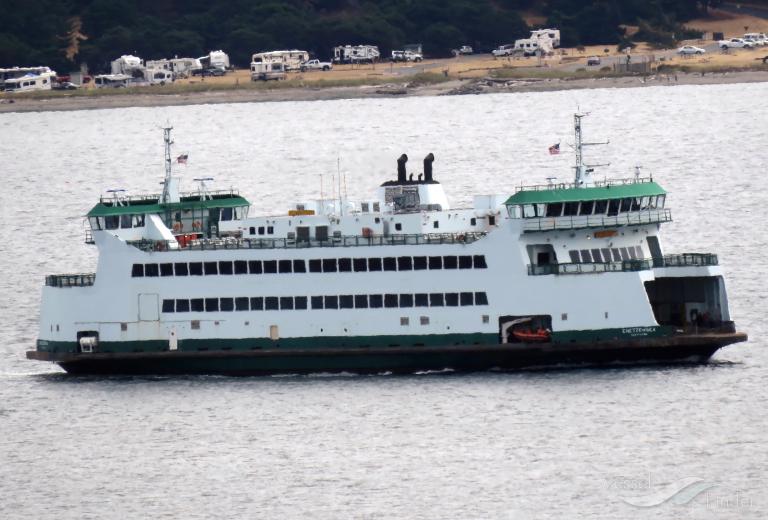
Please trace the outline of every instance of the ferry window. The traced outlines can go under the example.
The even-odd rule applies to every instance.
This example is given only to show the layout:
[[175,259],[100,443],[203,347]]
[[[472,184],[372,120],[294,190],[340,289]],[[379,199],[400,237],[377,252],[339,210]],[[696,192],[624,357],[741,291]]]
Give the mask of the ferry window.
[[340,296],[339,297],[339,308],[344,309],[348,309],[353,308],[354,304],[354,300],[352,295],[342,295]]
[[459,297],[458,293],[447,293],[446,292],[445,297],[446,306],[458,306]]
[[368,270],[371,271],[382,271],[382,259],[380,258],[369,258],[368,261]]
[[442,257],[438,256],[431,256],[428,259],[428,263],[430,271],[431,270],[442,269]]
[[354,304],[355,308],[368,308],[368,299],[367,295],[355,295],[354,298]]
[[439,221],[434,221],[433,224],[433,228],[439,228]]
[[398,222],[399,223],[395,223],[395,230],[400,231],[402,230],[402,224]]
[[219,308],[219,302],[218,298],[205,298],[205,311],[208,312],[218,312]]
[[262,262],[258,260],[251,260],[253,261],[248,261],[248,266],[250,275],[251,274],[261,274],[263,271],[262,266]]
[[251,311],[260,311],[264,309],[264,298],[262,297],[251,297],[250,300],[250,307]]
[[462,255],[463,256],[459,256],[459,268],[462,269],[471,269],[472,267],[472,256]]
[[594,207],[594,201],[582,201],[579,210],[579,215],[591,215]]
[[110,230],[118,229],[119,225],[119,217],[117,216],[106,216],[105,219],[105,229]]
[[393,257],[387,257],[383,258],[383,263],[384,271],[395,271],[396,269],[396,259]]
[[577,202],[567,202],[564,204],[564,208],[563,215],[566,216],[573,216],[578,214],[579,203]]
[[304,260],[296,259],[294,260],[293,261],[293,271],[296,273],[305,273],[306,271],[306,264]]
[[102,228],[102,218],[94,217],[90,217],[89,219],[90,225],[92,230],[101,230]]
[[413,257],[413,269],[416,270],[423,270],[427,269],[427,257],[423,256],[416,256],[418,257]]
[[385,294],[384,297],[384,306],[388,308],[391,308],[398,307],[398,295],[396,294]]
[[134,277],[143,277],[144,275],[144,265],[142,264],[133,264],[132,269],[131,276]]
[[164,299],[162,302],[162,312],[165,313],[170,313],[175,312],[175,301],[172,299]]
[[600,249],[594,248],[596,249],[591,249],[592,258],[595,263],[599,263],[603,262],[601,255]]
[[634,211],[640,210],[641,205],[640,202],[640,198],[634,198],[632,199],[631,210]]
[[323,259],[322,262],[323,272],[336,272],[337,270],[337,264],[336,259]]
[[421,316],[420,319],[420,324],[423,325],[429,325],[430,319],[429,321],[429,317],[425,316]]
[[204,311],[204,300],[201,298],[190,299],[191,309],[194,312],[200,312]]
[[611,199],[613,200],[609,200],[607,216],[614,216],[618,214],[619,210],[620,203],[620,199]]
[[399,306],[402,307],[413,307],[413,295],[411,294],[400,294],[399,302]]
[[420,307],[427,307],[428,305],[428,294],[424,293],[418,293],[414,295],[414,300],[415,306]]
[[176,302],[176,312],[189,312],[190,308],[190,301],[187,299],[177,299]]
[[320,241],[324,241],[328,240],[328,226],[316,226],[315,231],[315,236],[316,240]]
[[613,256],[613,260],[617,262],[622,260],[621,257],[620,253],[618,248],[612,248],[611,251]]
[[626,247],[622,247],[620,248],[619,248],[621,259],[622,260],[629,260],[629,256]]
[[158,264],[145,264],[145,276],[150,277],[157,277],[159,274]]
[[401,326],[408,326],[409,324],[409,318],[407,317],[402,317],[401,316],[400,321]]
[[267,260],[263,261],[263,272],[266,274],[273,274],[277,273],[277,261],[273,260]]
[[279,310],[279,302],[277,297],[265,297],[264,300],[264,309],[267,310]]
[[608,201],[606,200],[597,200],[599,201],[595,201],[595,205],[594,212],[595,215],[604,215],[606,212],[608,205]]
[[234,273],[237,274],[247,274],[248,272],[248,266],[246,261],[234,261]]
[[354,258],[353,261],[353,267],[355,272],[365,272],[367,269],[367,259],[365,258]]
[[610,248],[601,248],[602,257],[604,262],[608,263],[612,261],[612,257]]
[[338,268],[339,272],[351,272],[352,270],[352,262],[351,258],[342,258],[338,259]]
[[[376,224],[380,223],[381,219],[379,217],[375,217],[374,221]],[[377,209],[376,211],[378,211]]]
[[444,295],[441,293],[431,293],[430,296],[430,306],[433,307],[440,307],[444,306]]
[[569,253],[571,263],[580,263],[581,261],[578,250],[570,250]]
[[547,217],[557,217],[561,216],[563,203],[551,203],[547,205],[546,214]]
[[629,255],[631,259],[635,260],[637,259],[637,255],[634,247],[628,247],[627,250]]
[[307,309],[307,297],[305,296],[298,296],[294,298],[294,308],[298,310],[303,310]]
[[399,270],[403,271],[406,270],[412,270],[412,260],[410,256],[404,256],[402,257],[398,257],[398,266]]
[[336,296],[325,296],[324,299],[324,303],[325,309],[337,309],[338,307],[338,297]]
[[484,255],[475,255],[473,258],[473,264],[476,269],[480,268],[484,269],[487,268],[486,260]]
[[232,275],[233,273],[233,263],[230,261],[220,261],[219,264],[219,274],[224,275]]
[[645,196],[641,198],[640,209],[643,210],[648,209],[649,205],[649,197],[647,196]]
[[235,310],[238,311],[248,311],[249,309],[249,298],[247,297],[239,297],[235,298]]
[[175,263],[174,266],[175,275],[178,276],[186,276],[190,273],[188,271],[188,267],[187,263]]
[[310,272],[322,272],[322,264],[320,259],[312,259],[310,260],[309,261],[309,268]]
[[487,294],[484,292],[475,292],[475,305],[488,305],[488,301]]
[[373,211],[376,212],[380,212],[380,203],[378,202],[374,202],[373,205]]
[[536,217],[536,209],[534,205],[530,204],[527,204],[523,206],[523,217],[526,218],[532,218]]
[[361,205],[361,212],[366,213],[370,212],[369,211],[369,203],[365,202],[362,202]]
[[473,305],[474,301],[474,294],[471,292],[463,292],[461,293],[460,294],[460,305],[463,306],[469,306]]
[[456,269],[458,264],[457,257],[455,256],[447,256],[443,257],[443,263],[444,269]]
[[644,258],[644,254],[642,250],[641,246],[635,246],[635,249],[638,260]]
[[274,234],[274,227],[272,226],[267,226],[267,234]]
[[470,221],[470,225],[472,226],[476,226],[476,218],[471,218]]
[[491,226],[495,226],[496,224],[495,219],[497,218],[493,215],[489,216],[488,217],[488,225]]
[[592,259],[591,256],[590,251],[585,249],[586,250],[580,250],[581,258],[582,262],[585,263],[592,263]]
[[133,227],[144,227],[145,225],[145,215],[143,214],[133,215]]
[[283,310],[293,310],[294,308],[294,304],[293,297],[280,297],[280,309]]
[[660,209],[664,208],[665,204],[665,195],[659,195],[657,201],[657,208]]
[[278,265],[280,274],[281,273],[291,273],[293,265],[291,260],[279,260]]
[[374,295],[370,295],[369,298],[369,304],[371,308],[381,308],[383,305],[383,298],[381,294],[376,294]]
[[620,213],[621,212],[626,212],[630,211],[632,200],[633,199],[627,198],[623,198],[625,199],[621,199]]
[[171,276],[173,276],[173,264],[171,263],[164,263],[160,264],[160,275],[164,277]]
[[251,235],[255,235],[256,233],[256,228],[252,226],[249,229],[249,234]]
[[259,226],[258,229],[258,233],[259,235],[263,235],[265,234],[265,230],[264,226]]
[[132,219],[130,214],[120,215],[120,227],[126,229],[130,229],[132,226]]
[[314,309],[323,309],[323,296],[313,296],[310,298],[311,308]]
[[203,262],[204,270],[205,275],[214,275],[218,274],[218,266],[217,262]]
[[223,221],[231,221],[233,216],[232,208],[223,208],[221,209],[221,213],[220,220]]
[[234,299],[232,298],[221,298],[220,301],[220,310],[222,311],[229,312],[234,310]]

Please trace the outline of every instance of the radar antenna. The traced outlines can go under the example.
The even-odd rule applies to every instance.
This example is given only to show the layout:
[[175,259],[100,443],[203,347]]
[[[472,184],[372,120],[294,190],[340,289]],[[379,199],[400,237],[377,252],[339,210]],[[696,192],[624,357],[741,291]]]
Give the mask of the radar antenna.
[[170,202],[171,171],[172,164],[171,157],[171,146],[173,142],[171,139],[171,131],[173,128],[170,123],[166,123],[166,126],[162,128],[164,132],[165,156],[165,177],[163,183],[164,186],[161,201],[161,203],[166,203]]

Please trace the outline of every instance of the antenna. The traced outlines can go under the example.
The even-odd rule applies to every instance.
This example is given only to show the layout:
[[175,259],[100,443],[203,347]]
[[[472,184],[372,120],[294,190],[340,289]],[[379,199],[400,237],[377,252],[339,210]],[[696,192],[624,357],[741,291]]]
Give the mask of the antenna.
[[575,176],[574,185],[578,187],[592,184],[591,175],[595,166],[606,166],[606,164],[594,165],[586,165],[583,161],[583,147],[595,145],[606,145],[611,141],[601,142],[583,142],[582,135],[581,119],[589,115],[589,113],[577,113],[574,114],[574,124],[575,140],[574,147],[576,163],[574,168],[575,170]]
[[163,191],[161,199],[161,203],[168,203],[170,198],[171,168],[172,164],[171,159],[171,146],[173,142],[171,139],[171,132],[173,128],[168,121],[165,127],[162,127],[164,133],[165,155],[165,174]]
[[342,182],[340,168],[340,155],[337,155],[337,175],[338,191],[339,211],[339,215],[343,217],[342,189]]

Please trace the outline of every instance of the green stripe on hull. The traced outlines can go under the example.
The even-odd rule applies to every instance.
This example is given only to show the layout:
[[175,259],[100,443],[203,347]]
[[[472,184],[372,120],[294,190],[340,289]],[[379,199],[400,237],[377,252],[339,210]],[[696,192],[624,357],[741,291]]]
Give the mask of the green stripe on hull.
[[675,327],[671,326],[642,326],[640,327],[610,328],[605,329],[557,331],[552,333],[552,343],[556,344],[582,342],[593,342],[619,340],[623,340],[636,338],[659,337],[669,336],[675,334]]

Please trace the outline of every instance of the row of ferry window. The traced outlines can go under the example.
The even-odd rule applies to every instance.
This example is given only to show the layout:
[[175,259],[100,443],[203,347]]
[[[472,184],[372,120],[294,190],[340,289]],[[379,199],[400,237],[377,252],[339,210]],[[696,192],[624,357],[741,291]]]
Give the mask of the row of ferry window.
[[116,215],[101,217],[90,217],[91,228],[95,230],[100,230],[104,229],[108,230],[138,228],[145,226],[145,220],[146,216],[143,214],[126,214],[122,215]]
[[577,250],[570,250],[569,254],[572,263],[607,263],[628,260],[635,260],[643,258],[643,252],[641,246],[628,246],[630,247],[608,248],[600,248]]
[[163,299],[162,304],[162,313],[205,312],[256,311],[271,310],[344,309],[393,308],[477,306],[489,305],[486,292],[458,292],[452,293],[381,294],[363,295],[347,295],[259,297],[209,298],[177,299]]
[[657,209],[663,209],[665,202],[665,195],[651,196],[591,201],[520,205],[512,207],[512,217],[517,218],[557,217],[564,216],[615,216],[619,214],[634,211]]
[[132,277],[185,276],[294,273],[393,271],[456,269],[478,269],[487,267],[484,255],[461,255],[459,256],[405,256],[397,257],[309,259],[308,262],[302,259],[286,260],[251,260],[169,263],[132,264]]

